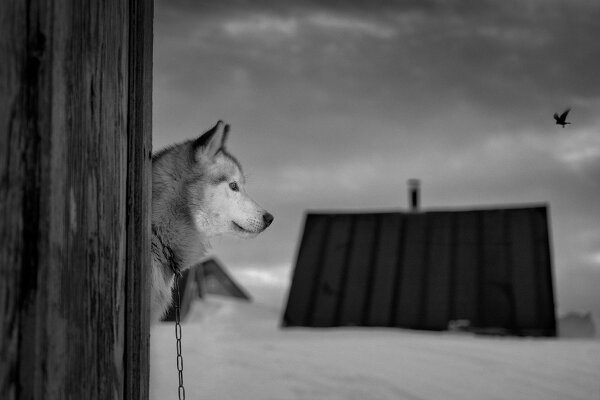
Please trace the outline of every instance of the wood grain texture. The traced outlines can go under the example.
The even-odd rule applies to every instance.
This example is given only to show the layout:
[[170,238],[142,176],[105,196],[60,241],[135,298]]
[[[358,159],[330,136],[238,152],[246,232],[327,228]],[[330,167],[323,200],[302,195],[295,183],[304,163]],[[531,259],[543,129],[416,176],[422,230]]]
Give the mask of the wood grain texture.
[[149,375],[150,279],[150,236],[151,194],[152,110],[153,6],[153,0],[132,0],[128,3],[130,8],[129,43],[128,137],[127,196],[127,225],[126,292],[127,310],[125,316],[126,333],[125,338],[125,373],[124,398],[129,400],[148,399],[149,393]]
[[140,1],[129,4],[117,1],[83,2],[76,1],[52,2],[36,0],[25,2],[1,2],[0,7],[0,29],[2,58],[0,68],[0,227],[0,399],[147,399],[148,308],[147,280],[149,225],[151,86],[152,6],[151,1]]

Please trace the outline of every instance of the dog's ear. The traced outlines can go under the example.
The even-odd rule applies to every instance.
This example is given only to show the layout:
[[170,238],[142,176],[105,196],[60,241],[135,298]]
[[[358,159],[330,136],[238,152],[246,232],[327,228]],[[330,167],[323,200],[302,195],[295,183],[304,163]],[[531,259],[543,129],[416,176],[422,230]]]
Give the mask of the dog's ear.
[[220,150],[224,149],[229,130],[229,125],[220,120],[219,120],[215,126],[193,141],[193,152],[194,158],[197,162],[201,157],[212,159]]

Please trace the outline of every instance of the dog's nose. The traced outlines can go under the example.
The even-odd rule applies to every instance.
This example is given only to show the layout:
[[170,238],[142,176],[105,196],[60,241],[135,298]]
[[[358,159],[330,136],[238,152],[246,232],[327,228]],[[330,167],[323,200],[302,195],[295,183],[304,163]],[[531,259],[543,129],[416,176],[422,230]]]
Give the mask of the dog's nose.
[[266,227],[268,227],[272,222],[274,218],[273,215],[267,212],[263,214],[263,220],[264,222]]

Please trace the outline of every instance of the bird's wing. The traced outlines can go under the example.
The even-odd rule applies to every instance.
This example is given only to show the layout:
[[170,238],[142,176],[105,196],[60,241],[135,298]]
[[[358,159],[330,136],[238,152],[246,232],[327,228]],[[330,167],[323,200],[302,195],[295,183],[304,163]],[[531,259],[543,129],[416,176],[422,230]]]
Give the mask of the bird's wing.
[[571,109],[570,108],[566,110],[561,114],[560,119],[564,121],[565,119],[566,121],[566,118]]
[[554,113],[554,119],[557,121],[559,121],[559,117],[557,113]]

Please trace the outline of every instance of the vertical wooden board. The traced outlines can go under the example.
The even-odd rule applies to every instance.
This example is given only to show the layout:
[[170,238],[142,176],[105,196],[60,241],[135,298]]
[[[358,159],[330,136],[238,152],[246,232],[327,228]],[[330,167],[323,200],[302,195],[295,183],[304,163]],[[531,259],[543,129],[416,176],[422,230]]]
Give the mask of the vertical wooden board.
[[483,232],[482,245],[483,257],[482,304],[483,308],[481,326],[510,328],[513,314],[512,306],[513,302],[513,289],[509,277],[508,264],[510,260],[508,256],[508,248],[506,240],[505,224],[506,212],[499,210],[482,211],[483,225]]
[[428,329],[443,330],[447,328],[449,316],[449,307],[448,300],[450,289],[450,277],[452,249],[452,217],[451,213],[443,212],[429,213],[430,224],[429,233],[429,254],[427,258],[427,275],[424,279],[424,285],[425,291],[422,295],[422,299],[424,308],[421,312],[423,320],[422,324],[423,328]]
[[479,274],[478,253],[479,239],[478,235],[477,212],[463,212],[457,214],[456,241],[455,255],[454,280],[455,284],[453,290],[454,312],[451,319],[465,319],[475,323],[477,318],[478,288],[478,278]]
[[349,215],[336,215],[330,217],[330,224],[324,256],[322,260],[321,269],[319,273],[319,279],[316,286],[315,301],[311,308],[311,317],[309,323],[310,326],[324,327],[333,326],[338,303],[340,299],[342,270],[346,261],[351,239],[351,227],[353,216]]
[[426,214],[407,214],[405,217],[405,241],[406,245],[403,252],[402,261],[402,279],[399,287],[396,311],[394,318],[394,326],[413,328],[418,328],[420,320],[420,311],[421,297],[424,281],[424,257],[426,246]]
[[[82,398],[107,398],[123,392],[124,358],[124,319],[126,304],[125,296],[126,214],[127,153],[128,27],[128,6],[122,3],[88,4],[74,2],[54,16],[57,21],[68,20],[66,24],[56,23],[55,39],[65,44],[64,64],[56,65],[62,75],[53,82],[58,86],[64,86],[64,107],[66,144],[68,151],[64,163],[68,201],[57,206],[69,208],[76,222],[69,225],[67,240],[68,257],[65,265],[53,265],[60,282],[51,282],[63,289],[59,295],[59,302],[65,307],[69,326],[67,332],[68,350],[63,361],[57,354],[52,356],[48,368],[53,372],[66,363],[66,376],[51,377],[49,381],[71,396]],[[66,287],[81,288],[78,302],[73,302],[73,291]],[[91,367],[81,369],[82,360]],[[120,379],[105,379],[116,374]]]
[[56,5],[30,1],[27,10],[27,35],[37,43],[31,54],[40,67],[38,71],[26,68],[26,85],[38,81],[35,93],[28,93],[37,102],[36,113],[28,118],[42,143],[37,159],[44,172],[36,183],[40,188],[39,196],[31,196],[41,210],[36,240],[32,241],[42,255],[34,265],[21,266],[34,290],[20,309],[23,334],[19,344],[20,364],[18,377],[22,398],[105,398],[122,395],[125,234],[125,201],[127,46],[126,5],[117,2],[95,5],[67,2]]
[[359,326],[364,325],[363,316],[369,290],[369,280],[370,272],[373,267],[371,264],[374,255],[373,250],[377,234],[376,230],[377,226],[377,217],[375,214],[355,215],[354,220],[353,236],[351,242],[351,248],[342,279],[340,301],[336,321],[336,325],[352,325]]
[[[128,10],[126,5],[114,3],[91,5],[74,2],[54,17],[59,21],[68,20],[66,24],[56,23],[56,41],[65,43],[64,61],[57,67],[61,76],[54,81],[66,98],[57,100],[64,101],[65,135],[67,152],[64,162],[68,200],[57,207],[66,207],[72,216],[67,237],[67,259],[65,265],[54,265],[59,280],[51,283],[62,288],[58,298],[69,324],[67,332],[68,349],[62,361],[58,355],[52,355],[48,368],[53,372],[66,365],[66,376],[51,376],[52,390],[59,390],[79,398],[107,398],[123,392],[124,357],[124,319],[126,304],[124,293],[126,242],[126,229],[127,95],[127,64]],[[72,287],[79,294],[77,302],[73,302],[73,291]],[[86,364],[90,368],[81,368],[82,360]],[[120,379],[105,379],[116,375]]]
[[153,16],[154,12],[152,0],[133,0],[129,2],[128,22],[128,36],[127,123],[127,140],[126,229],[127,234],[126,259],[125,294],[126,309],[124,313],[124,388],[123,399],[128,400],[144,400],[148,398],[149,392],[150,269],[151,265],[150,254],[151,175],[152,125],[152,81],[153,39]]
[[531,218],[534,231],[537,256],[535,257],[537,266],[537,273],[539,285],[538,300],[539,307],[540,328],[544,329],[546,335],[555,335],[556,329],[555,304],[554,301],[554,288],[552,270],[550,231],[546,207],[541,208],[531,209]]
[[21,275],[27,257],[34,257],[38,254],[24,251],[28,241],[35,238],[37,234],[37,223],[40,219],[34,206],[39,196],[39,189],[35,184],[38,178],[36,164],[39,160],[35,143],[42,134],[33,129],[28,129],[27,122],[36,119],[36,110],[24,107],[27,102],[27,92],[36,92],[35,82],[28,88],[28,82],[24,82],[24,60],[29,60],[26,24],[27,24],[26,4],[22,2],[2,1],[0,5],[0,83],[0,317],[0,397],[9,400],[17,399],[19,364],[19,338],[23,336],[20,330],[21,321],[20,306],[22,293],[21,286]]
[[[9,398],[124,398],[124,352],[126,303],[125,294],[125,257],[147,260],[147,251],[138,247],[135,254],[128,250],[127,208],[128,144],[130,137],[128,114],[129,12],[127,3],[113,1],[97,3],[29,1],[26,5],[2,3],[2,77],[9,77],[12,83],[8,86],[2,80],[2,132],[9,133],[6,149],[10,150],[9,173],[0,169],[4,189],[8,187],[7,209],[16,216],[10,223],[10,236],[26,240],[15,244],[11,251],[20,253],[21,259],[11,258],[11,273],[6,273],[2,264],[2,280],[16,278],[10,300],[17,318],[9,317],[19,330],[17,344],[10,340],[12,362],[8,369],[12,387],[6,387],[5,375],[0,374],[0,391]],[[145,206],[132,219],[132,224],[141,227],[136,232],[138,242],[147,241],[149,208],[146,200]],[[147,193],[149,164],[147,160],[131,175],[140,174],[141,196]],[[145,47],[151,49],[151,18],[143,22],[147,33]],[[146,153],[136,154],[137,145],[129,148],[143,161]],[[144,92],[149,94],[151,80],[146,78]],[[149,114],[144,114],[145,128],[149,126]],[[135,378],[142,385],[147,384],[139,375]],[[151,130],[141,132],[149,140]],[[136,95],[138,101],[150,101]],[[140,21],[139,14],[130,19]]]
[[308,214],[305,218],[303,234],[300,246],[298,251],[297,260],[293,275],[293,279],[289,290],[287,304],[283,319],[283,325],[290,326],[299,326],[307,324],[306,318],[311,300],[311,294],[313,290],[313,285],[317,284],[315,279],[321,262],[320,258],[325,239],[329,217],[321,215],[316,215]]
[[538,323],[537,306],[538,284],[535,272],[534,237],[528,210],[515,210],[510,213],[510,232],[511,250],[510,254],[511,260],[514,289],[514,294],[517,307],[515,319],[516,327],[522,329],[535,329]]
[[398,258],[400,243],[400,233],[401,215],[397,213],[393,214],[382,214],[380,218],[378,238],[376,245],[376,255],[373,266],[374,273],[371,290],[371,297],[367,321],[367,325],[376,326],[390,326],[390,311],[393,306],[394,285],[397,271],[399,265]]

